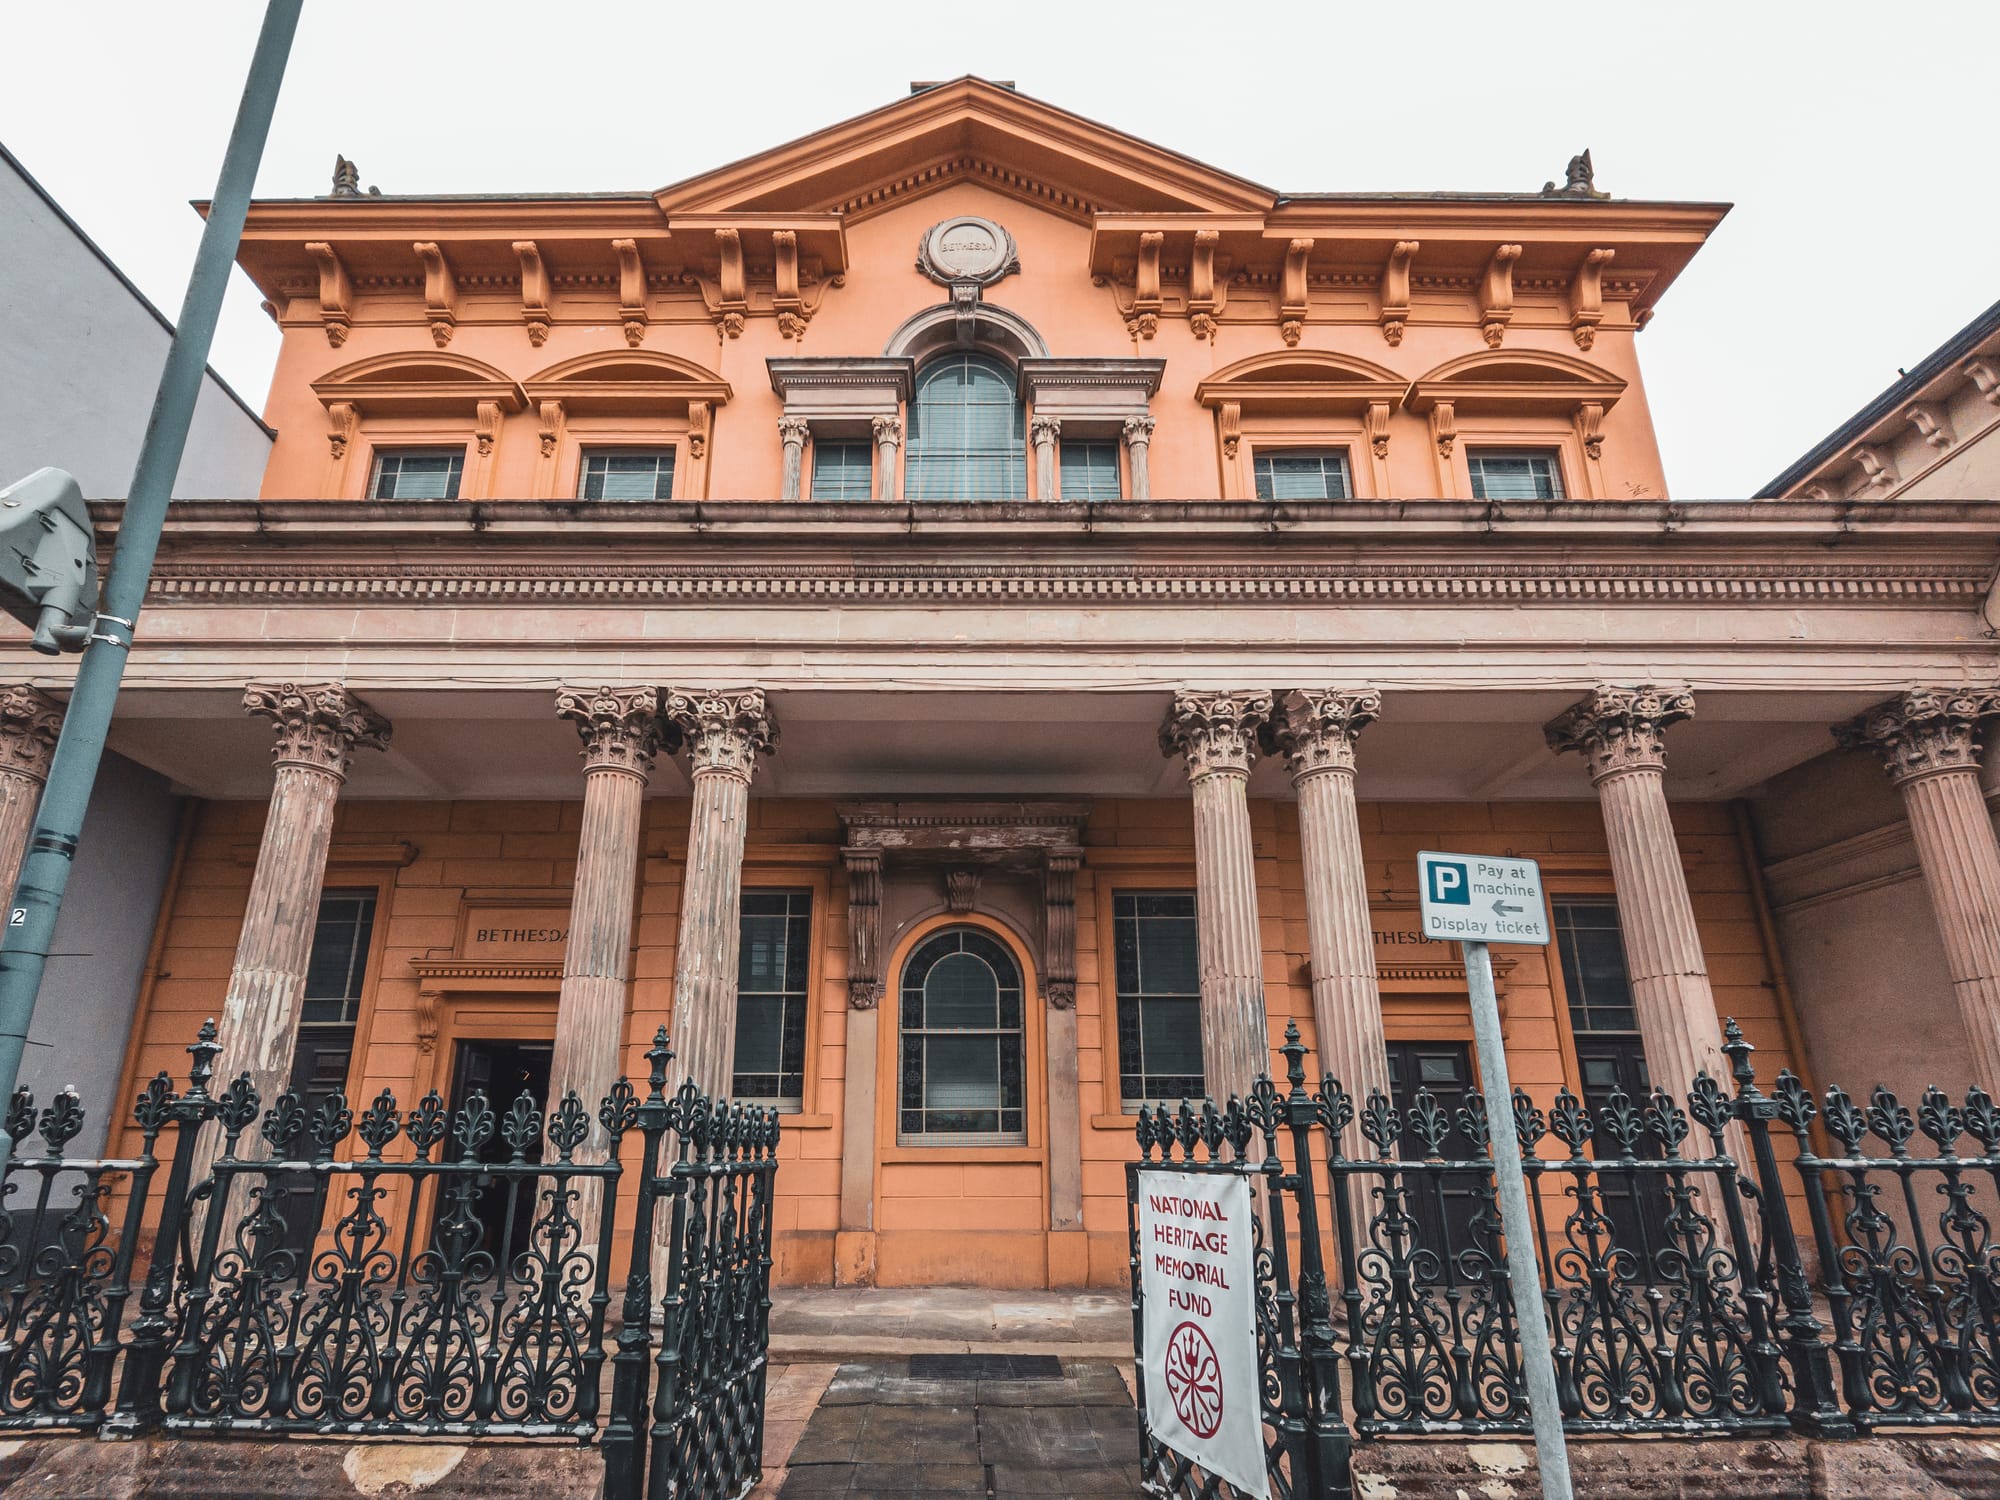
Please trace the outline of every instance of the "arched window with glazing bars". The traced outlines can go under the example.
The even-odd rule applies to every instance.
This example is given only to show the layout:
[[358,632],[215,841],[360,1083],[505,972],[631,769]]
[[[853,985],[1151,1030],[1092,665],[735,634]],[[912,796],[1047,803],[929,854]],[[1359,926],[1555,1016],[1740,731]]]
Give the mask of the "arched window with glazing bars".
[[1021,500],[1026,497],[1025,417],[1008,367],[992,356],[956,351],[930,360],[919,373],[911,411],[905,490],[908,499],[923,501]]

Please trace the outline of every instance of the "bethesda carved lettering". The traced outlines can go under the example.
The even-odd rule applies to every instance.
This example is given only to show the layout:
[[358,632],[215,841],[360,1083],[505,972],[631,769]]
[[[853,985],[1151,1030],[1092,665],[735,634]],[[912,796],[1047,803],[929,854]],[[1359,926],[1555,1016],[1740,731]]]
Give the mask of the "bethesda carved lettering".
[[651,687],[616,687],[608,685],[592,689],[562,687],[556,694],[556,715],[575,724],[583,744],[581,753],[587,770],[618,770],[647,778],[664,737],[658,711],[659,691]]
[[307,766],[344,778],[356,749],[385,749],[391,737],[391,724],[339,683],[302,684],[288,683],[250,683],[244,691],[245,712],[270,719],[275,727],[274,764]]
[[1836,743],[1849,750],[1868,749],[1880,756],[1891,779],[1898,783],[1935,772],[1978,769],[1982,747],[1980,731],[1983,721],[2000,713],[2000,688],[1918,688],[1892,698],[1833,728]]
[[1585,756],[1593,781],[1624,771],[1645,769],[1664,770],[1664,731],[1671,725],[1694,717],[1694,694],[1685,687],[1647,685],[1630,687],[1603,685],[1544,727],[1548,746],[1559,753],[1574,751]]

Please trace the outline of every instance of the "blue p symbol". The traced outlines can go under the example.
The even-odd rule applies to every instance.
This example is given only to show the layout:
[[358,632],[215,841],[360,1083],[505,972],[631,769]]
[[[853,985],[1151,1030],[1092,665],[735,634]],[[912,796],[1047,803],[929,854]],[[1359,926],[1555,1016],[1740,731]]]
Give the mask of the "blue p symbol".
[[1434,903],[1470,905],[1471,900],[1467,878],[1467,869],[1463,864],[1435,862],[1428,866],[1430,882],[1430,898]]

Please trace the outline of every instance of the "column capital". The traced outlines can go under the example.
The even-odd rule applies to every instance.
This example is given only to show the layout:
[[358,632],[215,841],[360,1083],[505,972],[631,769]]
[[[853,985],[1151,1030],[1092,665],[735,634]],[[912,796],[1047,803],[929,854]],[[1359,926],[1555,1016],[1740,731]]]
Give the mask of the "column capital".
[[1601,685],[1545,726],[1546,743],[1557,753],[1575,751],[1585,756],[1593,783],[1622,772],[1645,769],[1663,770],[1665,757],[1664,733],[1668,726],[1694,717],[1694,696],[1687,687],[1651,685],[1631,686]]
[[1361,730],[1381,716],[1381,696],[1375,689],[1329,689],[1292,690],[1280,695],[1264,736],[1270,747],[1284,754],[1294,781],[1326,770],[1353,772],[1355,743]]
[[1206,692],[1177,691],[1158,736],[1163,755],[1184,757],[1191,781],[1220,771],[1247,774],[1256,757],[1258,734],[1272,713],[1273,695],[1264,691]]
[[1898,785],[1921,776],[1949,770],[1978,768],[1981,750],[1980,726],[1983,720],[2000,714],[2000,690],[1989,688],[1917,688],[1880,703],[1832,729],[1835,740],[1844,749],[1869,749],[1880,757],[1891,780]]
[[900,417],[891,415],[875,416],[871,422],[872,437],[877,447],[898,447],[902,440],[902,421]]
[[1156,419],[1149,415],[1137,415],[1125,419],[1122,430],[1124,439],[1128,445],[1149,443],[1156,427]]
[[783,416],[778,419],[777,427],[782,443],[789,445],[803,445],[810,435],[811,425],[809,419],[798,416]]
[[24,685],[12,685],[0,690],[0,771],[12,771],[45,783],[63,720],[63,706],[43,691]]
[[247,713],[272,720],[276,733],[272,759],[276,765],[301,765],[344,778],[357,749],[385,749],[391,737],[391,724],[340,683],[302,684],[286,682],[247,684],[243,702]]
[[607,685],[595,688],[560,687],[556,693],[555,708],[558,718],[574,723],[581,739],[586,772],[601,770],[624,771],[646,781],[664,737],[659,717],[659,689],[651,687],[616,687]]
[[1054,442],[1059,438],[1061,427],[1060,418],[1038,415],[1030,422],[1030,434],[1032,443],[1038,446]]
[[733,689],[668,688],[661,693],[661,717],[683,733],[683,747],[694,775],[706,772],[732,776],[749,782],[760,754],[775,753],[779,734],[762,689],[751,687]]

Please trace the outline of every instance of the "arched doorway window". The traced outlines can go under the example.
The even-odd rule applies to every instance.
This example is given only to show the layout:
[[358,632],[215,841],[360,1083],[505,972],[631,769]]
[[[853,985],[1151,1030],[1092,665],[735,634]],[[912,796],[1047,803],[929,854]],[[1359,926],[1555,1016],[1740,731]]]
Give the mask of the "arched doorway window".
[[943,1137],[955,1142],[1020,1143],[1026,1141],[1024,999],[1020,971],[1007,947],[990,935],[974,928],[951,928],[927,938],[905,962],[900,987],[898,1138],[908,1143]]
[[942,501],[1017,500],[1026,498],[1025,418],[1009,368],[991,355],[953,351],[930,360],[919,373],[911,412],[905,492],[911,500]]

